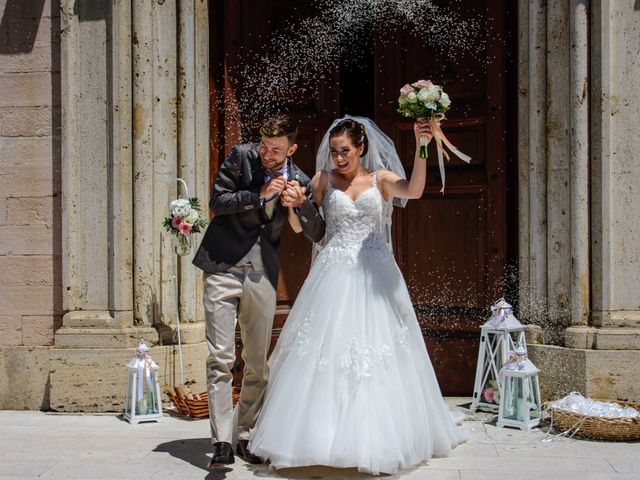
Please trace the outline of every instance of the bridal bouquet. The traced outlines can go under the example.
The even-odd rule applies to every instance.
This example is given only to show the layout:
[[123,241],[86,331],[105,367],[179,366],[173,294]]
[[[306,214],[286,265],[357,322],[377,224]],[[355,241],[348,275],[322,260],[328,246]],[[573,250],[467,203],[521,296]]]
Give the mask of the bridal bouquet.
[[[441,86],[433,84],[430,80],[420,80],[412,84],[406,84],[400,89],[399,105],[397,111],[405,117],[414,119],[425,118],[429,122],[433,132],[437,149],[442,185],[441,193],[444,193],[445,178],[443,156],[449,161],[449,154],[443,149],[443,144],[447,146],[449,150],[465,162],[469,163],[471,158],[458,150],[446,137],[439,126],[439,122],[446,118],[445,114],[451,104],[451,100]],[[420,157],[427,159],[427,140],[420,138]]]
[[191,233],[199,233],[209,222],[200,216],[201,209],[199,200],[196,196],[188,199],[180,198],[170,202],[170,212],[169,216],[165,217],[163,224],[167,231],[177,236],[178,242],[181,249],[185,254],[189,252],[190,246],[189,239]]

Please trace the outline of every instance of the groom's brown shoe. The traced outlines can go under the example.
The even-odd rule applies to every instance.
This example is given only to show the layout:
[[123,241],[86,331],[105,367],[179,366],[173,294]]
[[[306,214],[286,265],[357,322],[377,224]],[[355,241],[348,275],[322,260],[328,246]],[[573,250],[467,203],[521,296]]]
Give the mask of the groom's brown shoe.
[[245,440],[240,440],[236,447],[236,454],[241,458],[247,462],[251,464],[260,464],[264,463],[263,459],[255,455],[249,451],[248,446],[249,441]]
[[209,468],[218,468],[227,466],[234,463],[234,456],[231,444],[227,442],[217,442],[213,444],[213,454],[211,460],[209,464]]

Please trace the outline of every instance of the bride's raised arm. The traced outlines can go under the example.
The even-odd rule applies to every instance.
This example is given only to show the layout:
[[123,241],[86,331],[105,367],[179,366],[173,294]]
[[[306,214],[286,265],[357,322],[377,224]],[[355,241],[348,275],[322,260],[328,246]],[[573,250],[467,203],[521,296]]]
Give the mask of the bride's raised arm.
[[416,199],[421,197],[423,193],[426,181],[427,165],[426,167],[427,160],[420,157],[420,138],[427,138],[429,142],[434,135],[428,122],[420,119],[414,123],[414,131],[416,142],[416,148],[414,158],[414,164],[410,180],[403,179],[393,172],[387,170],[383,170],[378,173],[378,181],[385,199],[398,198]]

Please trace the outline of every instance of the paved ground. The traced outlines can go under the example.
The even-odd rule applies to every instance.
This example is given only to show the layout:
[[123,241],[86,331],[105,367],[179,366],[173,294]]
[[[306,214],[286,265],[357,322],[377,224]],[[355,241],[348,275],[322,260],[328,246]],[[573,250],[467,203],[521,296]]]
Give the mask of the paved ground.
[[[243,480],[263,478],[322,479],[364,479],[372,477],[354,471],[314,467],[271,472],[264,466],[255,467],[238,460],[232,469],[210,473],[206,468],[210,452],[208,420],[192,420],[176,416],[167,416],[160,421],[131,426],[116,415],[75,415],[32,412],[0,411],[0,478],[29,479],[36,478],[59,479],[170,479]],[[640,479],[640,442],[616,443],[586,441],[549,436],[539,428],[527,434],[518,430],[497,428],[491,414],[475,414],[465,420],[464,425],[473,431],[470,441],[456,449],[451,457],[431,460],[428,464],[390,478],[449,480],[558,480]],[[464,400],[447,399],[450,403],[465,404]]]

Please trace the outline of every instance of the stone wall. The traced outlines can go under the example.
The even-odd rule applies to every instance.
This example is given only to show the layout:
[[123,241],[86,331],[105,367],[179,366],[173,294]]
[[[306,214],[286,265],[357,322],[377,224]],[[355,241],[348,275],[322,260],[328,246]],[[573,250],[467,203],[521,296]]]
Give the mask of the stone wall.
[[176,258],[171,237],[161,226],[170,200],[177,197],[177,176],[188,182],[190,194],[206,200],[209,196],[208,21],[206,0],[151,2],[143,0],[0,0],[0,269],[0,408],[81,411],[119,410],[127,380],[125,364],[141,337],[150,342],[159,358],[163,383],[176,381],[175,364],[167,360],[175,355],[177,297],[182,328],[181,335],[185,355],[185,379],[204,380],[205,353],[201,277],[191,265],[191,256]]
[[61,293],[60,124],[60,31],[59,2],[55,0],[0,0],[0,116],[0,273],[0,346],[47,346],[53,344],[55,330],[61,323]]

